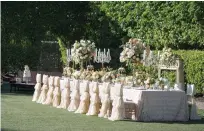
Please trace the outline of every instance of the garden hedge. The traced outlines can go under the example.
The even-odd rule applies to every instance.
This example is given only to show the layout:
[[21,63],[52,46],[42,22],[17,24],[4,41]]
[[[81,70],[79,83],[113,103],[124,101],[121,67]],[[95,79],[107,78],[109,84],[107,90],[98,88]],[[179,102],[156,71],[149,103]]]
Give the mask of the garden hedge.
[[151,1],[139,2],[133,1],[129,2],[120,1],[116,2],[101,2],[99,8],[106,13],[106,15],[110,17],[113,21],[117,22],[120,27],[126,32],[129,37],[133,37],[140,38],[153,47],[157,49],[161,49],[166,46],[176,49],[197,49],[202,48],[202,50],[204,46],[203,44],[204,40],[203,33],[203,29],[204,24],[202,20],[203,18],[203,13],[204,9],[203,2],[197,2],[191,1],[193,2],[173,1],[163,1],[157,2]]
[[[184,66],[185,84],[189,83],[194,84],[195,84],[196,92],[197,93],[204,93],[204,51],[192,50],[176,50],[178,51],[174,51],[174,53],[180,55],[184,62]],[[163,76],[167,77],[171,82],[174,82],[176,78],[175,75],[176,74],[172,71],[163,71]]]

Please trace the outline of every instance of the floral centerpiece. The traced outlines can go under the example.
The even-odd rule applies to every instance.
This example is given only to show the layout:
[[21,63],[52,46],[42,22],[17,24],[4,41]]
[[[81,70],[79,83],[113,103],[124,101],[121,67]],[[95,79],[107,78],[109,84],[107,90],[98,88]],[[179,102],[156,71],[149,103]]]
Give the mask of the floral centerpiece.
[[99,81],[101,77],[101,76],[100,72],[96,71],[92,73],[92,80],[95,81]]
[[145,48],[144,44],[141,39],[132,38],[128,40],[130,41],[128,42],[124,45],[122,45],[123,50],[120,54],[120,62],[126,62],[126,66],[127,65],[130,63],[140,63],[141,65],[141,62],[143,55],[142,55]]
[[81,64],[81,68],[83,69],[83,63],[87,61],[91,60],[94,55],[95,47],[95,43],[90,41],[91,40],[80,40],[79,42],[77,41],[76,40],[71,50],[73,61],[77,64]]
[[116,77],[116,72],[115,71],[111,71],[106,73],[102,76],[101,80],[104,82],[113,82]]
[[127,76],[125,79],[125,84],[132,87],[134,84],[133,80],[133,76]]
[[72,77],[71,76],[73,72],[73,69],[70,67],[65,67],[63,70],[63,75],[68,77]]
[[63,70],[63,75],[66,76],[67,75],[66,68],[68,67],[64,67]]
[[147,76],[147,73],[143,71],[144,72],[139,71],[141,72],[137,72],[135,73],[135,77],[136,79],[135,84],[139,86],[143,86],[144,84],[144,82]]
[[157,85],[163,90],[164,90],[164,86],[167,85],[168,85],[169,82],[168,81],[166,78],[159,78],[157,81]]
[[81,71],[76,71],[78,70],[74,71],[72,74],[72,77],[76,79],[80,79],[80,77],[82,73]]
[[85,80],[92,80],[92,71],[84,70],[81,74],[80,79]]
[[126,72],[125,68],[121,67],[119,68],[118,69],[118,73],[121,74],[125,74]]
[[127,75],[125,74],[126,72],[125,68],[121,67],[119,69],[118,67],[117,74],[117,78],[124,77]]
[[151,77],[148,77],[146,81],[144,82],[145,84],[145,86],[148,90],[148,88],[152,88],[150,87],[155,83],[155,79]]
[[87,68],[87,70],[91,71],[94,70],[94,66],[92,65],[88,65]]
[[126,77],[118,77],[114,79],[111,81],[118,83],[125,84],[125,81]]

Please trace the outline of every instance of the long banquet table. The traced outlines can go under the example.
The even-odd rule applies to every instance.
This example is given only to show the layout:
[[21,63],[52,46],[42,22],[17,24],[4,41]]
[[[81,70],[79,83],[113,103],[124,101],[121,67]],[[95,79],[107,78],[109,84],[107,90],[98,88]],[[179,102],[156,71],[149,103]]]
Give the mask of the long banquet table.
[[[143,90],[123,88],[123,96],[124,102],[131,102],[136,104],[136,120],[139,121],[188,121],[189,119],[189,115],[187,99],[186,95],[184,91],[172,91],[152,90]],[[101,97],[103,96],[102,92],[103,88],[103,84],[99,84],[99,96]],[[114,92],[114,86],[111,86],[111,97],[113,96]],[[81,94],[81,90],[80,88],[80,92]]]

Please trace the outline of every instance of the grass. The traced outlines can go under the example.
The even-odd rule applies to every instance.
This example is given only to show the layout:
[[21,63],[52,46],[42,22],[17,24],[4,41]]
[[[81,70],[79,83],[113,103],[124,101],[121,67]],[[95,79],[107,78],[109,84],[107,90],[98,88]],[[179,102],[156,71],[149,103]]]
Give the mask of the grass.
[[80,114],[75,114],[72,112],[68,112],[67,110],[59,109],[52,107],[36,103],[31,101],[32,97],[32,93],[25,92],[21,93],[20,91],[17,93],[2,93],[1,98],[2,96],[2,108],[1,129],[4,131],[130,131],[128,130],[135,131],[194,131],[203,131],[204,129],[204,110],[199,110],[199,114],[203,117],[203,119],[199,121],[179,122],[141,122],[125,121],[121,121],[113,122],[106,119],[99,118],[95,116],[88,116]]

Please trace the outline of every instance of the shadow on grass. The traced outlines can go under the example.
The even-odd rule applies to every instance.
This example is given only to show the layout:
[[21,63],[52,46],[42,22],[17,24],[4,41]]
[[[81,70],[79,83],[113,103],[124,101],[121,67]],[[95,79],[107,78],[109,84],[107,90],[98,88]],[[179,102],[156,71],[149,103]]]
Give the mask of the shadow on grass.
[[1,87],[1,92],[2,96],[5,95],[21,95],[19,96],[23,95],[27,95],[32,96],[34,92],[34,89],[22,88],[18,88],[20,89],[15,91],[14,88],[11,93],[10,90],[10,84],[3,84]]
[[139,121],[129,120],[127,119],[121,121],[130,122],[145,123],[154,123],[169,124],[204,124],[204,116],[201,116],[201,120],[190,120],[185,122],[177,121],[148,121],[150,122]]
[[15,130],[7,128],[1,128],[1,131],[17,131],[19,130]]

